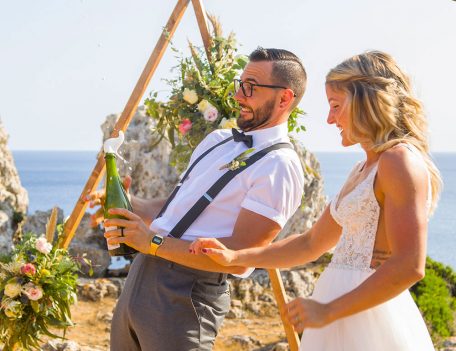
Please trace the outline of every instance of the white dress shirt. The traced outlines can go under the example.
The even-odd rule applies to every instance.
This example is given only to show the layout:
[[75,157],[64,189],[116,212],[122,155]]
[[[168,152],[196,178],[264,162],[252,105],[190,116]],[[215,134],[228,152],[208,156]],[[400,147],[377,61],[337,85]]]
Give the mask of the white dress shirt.
[[[241,208],[247,209],[272,220],[279,224],[282,228],[300,205],[303,192],[304,179],[302,167],[296,152],[291,149],[282,148],[270,152],[258,161],[235,176],[215,198],[187,230],[181,238],[188,241],[192,241],[200,237],[212,237],[216,238],[229,237],[233,234],[233,229]],[[246,145],[242,142],[229,141],[213,150],[200,161],[191,172],[162,216],[154,220],[150,226],[151,230],[163,236],[167,236],[169,232],[197,201],[227,170],[218,168],[228,163],[247,149]],[[280,142],[289,142],[287,123],[275,127],[248,132],[247,135],[252,135],[254,151],[249,156],[267,147]],[[231,129],[219,129],[209,134],[197,147],[191,156],[190,165],[203,153],[211,147],[232,135]]]

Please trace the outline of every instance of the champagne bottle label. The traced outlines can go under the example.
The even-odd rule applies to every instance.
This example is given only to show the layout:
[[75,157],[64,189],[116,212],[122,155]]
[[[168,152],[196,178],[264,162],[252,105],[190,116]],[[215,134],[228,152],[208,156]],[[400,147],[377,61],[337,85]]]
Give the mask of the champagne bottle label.
[[[107,244],[108,246],[108,250],[113,250],[119,248],[120,246],[119,244],[115,244],[113,245]],[[109,227],[105,227],[105,232],[114,231],[112,230],[116,230],[119,228],[116,226],[113,226]]]

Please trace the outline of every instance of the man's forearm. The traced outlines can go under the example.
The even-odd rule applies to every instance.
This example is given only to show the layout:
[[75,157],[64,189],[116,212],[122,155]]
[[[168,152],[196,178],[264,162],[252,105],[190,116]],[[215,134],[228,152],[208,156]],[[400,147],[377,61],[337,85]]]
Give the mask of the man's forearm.
[[148,226],[152,221],[158,214],[161,209],[164,205],[167,199],[156,199],[148,200],[140,198],[135,196],[131,196],[131,203],[134,213],[141,217]]
[[189,243],[190,242],[170,237],[166,237],[163,244],[159,248],[156,253],[157,256],[182,265],[192,268],[206,271],[226,273],[237,274],[243,274],[248,268],[233,266],[229,267],[220,265],[216,263],[209,258],[203,255],[194,255],[189,252]]

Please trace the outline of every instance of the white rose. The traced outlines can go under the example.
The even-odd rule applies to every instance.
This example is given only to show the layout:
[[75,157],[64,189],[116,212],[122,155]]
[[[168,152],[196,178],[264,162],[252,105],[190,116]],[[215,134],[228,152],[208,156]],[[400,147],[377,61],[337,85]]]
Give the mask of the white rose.
[[225,118],[223,118],[219,124],[220,128],[225,129],[238,128],[236,119],[234,118],[229,119]]
[[183,99],[190,104],[193,104],[197,102],[198,100],[198,96],[196,92],[196,91],[185,88],[183,92]]
[[50,253],[50,252],[52,249],[52,244],[49,243],[44,237],[40,237],[36,242],[36,249],[40,252],[46,254]]
[[17,296],[21,294],[21,290],[22,288],[20,284],[15,281],[15,279],[13,279],[14,281],[7,283],[4,289],[4,294],[9,297],[11,298],[15,298]]
[[211,105],[205,111],[203,115],[203,116],[206,121],[213,122],[217,119],[218,115],[218,111],[215,107]]

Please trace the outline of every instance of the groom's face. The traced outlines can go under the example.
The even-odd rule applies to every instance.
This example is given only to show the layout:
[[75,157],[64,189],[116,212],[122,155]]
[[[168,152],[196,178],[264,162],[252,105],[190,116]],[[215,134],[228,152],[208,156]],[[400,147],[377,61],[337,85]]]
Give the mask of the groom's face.
[[[276,106],[278,99],[276,90],[264,87],[253,86],[251,92],[252,96],[246,96],[242,88],[238,90],[234,97],[239,104],[240,108],[240,113],[237,122],[240,129],[247,131],[259,129],[268,127],[271,118],[274,117]],[[271,80],[272,68],[272,62],[262,61],[258,62],[251,62],[246,66],[244,71],[240,78],[243,83],[261,84],[271,85],[275,83]],[[250,95],[250,88],[245,84],[244,89],[247,94]]]

